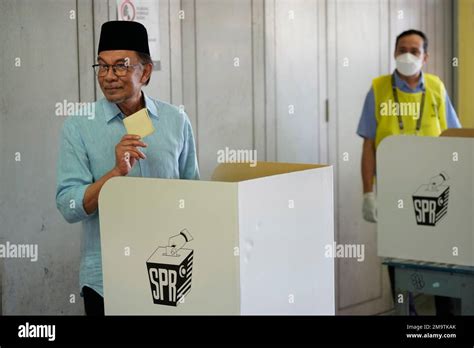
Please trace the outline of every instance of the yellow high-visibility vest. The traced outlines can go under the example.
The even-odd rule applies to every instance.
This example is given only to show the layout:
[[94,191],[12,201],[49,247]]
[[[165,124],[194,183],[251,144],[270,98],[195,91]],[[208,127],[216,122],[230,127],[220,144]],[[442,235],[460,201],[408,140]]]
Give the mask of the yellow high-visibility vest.
[[[422,102],[423,93],[406,93],[397,88],[396,95],[397,93],[399,103],[396,103],[394,93],[392,86],[392,75],[384,75],[373,80],[373,88],[375,100],[375,113],[377,125],[375,143],[376,148],[385,137],[392,135],[438,136],[447,128],[446,111],[446,95],[445,88],[441,80],[435,75],[424,73],[425,91],[424,102]],[[418,118],[422,118],[419,124],[419,130],[417,130],[417,124]]]

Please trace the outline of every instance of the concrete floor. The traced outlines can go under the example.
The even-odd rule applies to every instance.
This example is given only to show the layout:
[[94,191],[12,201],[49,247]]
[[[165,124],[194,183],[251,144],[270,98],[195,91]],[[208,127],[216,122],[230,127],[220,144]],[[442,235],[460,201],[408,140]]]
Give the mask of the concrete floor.
[[[435,304],[434,300],[434,296],[430,295],[418,294],[415,297],[415,305],[418,316],[435,316],[436,314]],[[453,308],[455,315],[460,315],[460,301],[454,301],[454,308]],[[395,308],[389,311],[381,314],[382,315],[397,315]]]
[[415,296],[415,305],[418,315],[436,315],[434,296],[420,294],[420,295]]

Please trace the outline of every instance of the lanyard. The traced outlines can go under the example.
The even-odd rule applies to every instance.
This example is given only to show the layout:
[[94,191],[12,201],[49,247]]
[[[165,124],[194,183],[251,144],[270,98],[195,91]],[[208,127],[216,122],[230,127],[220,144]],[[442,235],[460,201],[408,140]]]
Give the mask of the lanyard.
[[[403,122],[402,117],[400,114],[400,105],[398,95],[398,90],[395,83],[395,76],[396,75],[392,74],[391,79],[393,95],[395,102],[399,107],[399,111],[397,116],[398,120],[399,128],[402,132],[404,130],[404,126]],[[417,133],[419,131],[421,127],[421,123],[423,115],[424,106],[425,102],[425,90],[423,90],[422,94],[422,98],[420,106],[419,114],[417,120],[416,129]]]

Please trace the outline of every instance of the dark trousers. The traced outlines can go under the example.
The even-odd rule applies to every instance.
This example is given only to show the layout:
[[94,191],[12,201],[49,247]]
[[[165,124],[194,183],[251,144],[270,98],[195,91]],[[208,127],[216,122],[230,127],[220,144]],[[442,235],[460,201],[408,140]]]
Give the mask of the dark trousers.
[[[434,296],[436,312],[436,316],[453,316],[452,301],[451,297],[438,296]],[[388,266],[389,275],[391,286],[392,293],[395,301],[396,301],[395,286],[395,268],[392,266]],[[416,312],[413,299],[411,293],[409,293],[409,302],[410,312]]]
[[103,297],[94,290],[89,287],[85,286],[82,290],[84,298],[84,303],[85,311],[87,316],[104,316],[104,301]]

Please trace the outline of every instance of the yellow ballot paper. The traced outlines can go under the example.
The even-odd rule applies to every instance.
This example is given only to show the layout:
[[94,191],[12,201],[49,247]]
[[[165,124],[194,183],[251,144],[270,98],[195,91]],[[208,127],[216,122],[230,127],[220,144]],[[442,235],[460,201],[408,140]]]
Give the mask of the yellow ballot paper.
[[151,120],[145,107],[137,112],[123,119],[124,124],[128,134],[140,135],[142,139],[143,138],[151,134],[155,131]]

